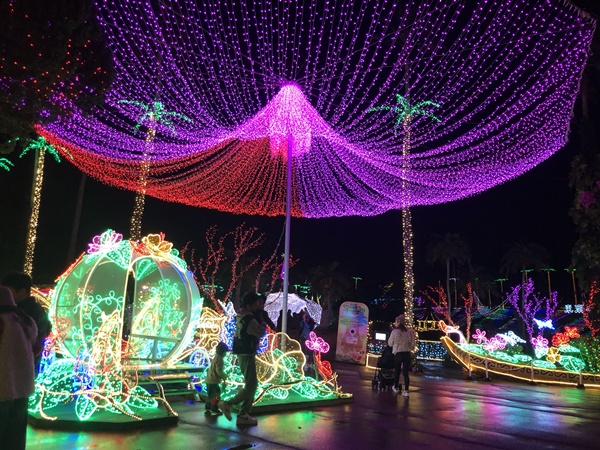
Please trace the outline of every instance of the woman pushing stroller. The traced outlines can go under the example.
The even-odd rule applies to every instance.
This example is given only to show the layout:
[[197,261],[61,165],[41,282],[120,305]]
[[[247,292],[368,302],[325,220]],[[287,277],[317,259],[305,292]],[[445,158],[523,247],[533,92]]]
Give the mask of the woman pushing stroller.
[[[406,327],[404,314],[397,317],[392,331],[388,340],[388,345],[392,348],[392,352],[394,356],[394,385],[391,387],[394,393],[402,392],[403,396],[408,397],[409,393],[409,374],[411,362],[411,353],[415,346],[415,338],[413,330]],[[404,391],[402,391],[402,386],[399,382],[400,373],[401,369],[404,380]]]

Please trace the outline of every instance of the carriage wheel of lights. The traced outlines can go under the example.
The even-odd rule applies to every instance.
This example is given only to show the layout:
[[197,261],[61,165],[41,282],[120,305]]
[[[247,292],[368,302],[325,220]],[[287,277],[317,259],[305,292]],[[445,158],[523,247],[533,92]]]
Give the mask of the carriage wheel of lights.
[[[231,212],[273,216],[286,214],[286,263],[289,255],[289,217],[372,216],[389,210],[443,203],[474,195],[523,174],[552,155],[565,144],[581,75],[588,55],[596,21],[564,0],[548,0],[544,2],[444,0],[293,2],[250,3],[232,0],[164,0],[160,2],[96,0],[97,12],[115,61],[116,77],[105,104],[84,115],[73,106],[73,113],[37,130],[61,151],[72,153],[76,167],[108,184],[136,191],[141,165],[150,164],[144,186],[145,194],[164,200]],[[397,93],[410,92],[410,103],[435,102],[437,122],[416,114],[410,124],[410,150],[403,152],[404,130],[391,126],[388,116],[370,113],[371,108],[392,104]],[[151,149],[136,130],[137,114],[120,102],[123,98],[149,105],[154,99],[158,79],[161,87],[161,101],[165,108],[191,120],[173,120],[171,125],[152,123],[155,135]],[[285,267],[284,291],[286,295],[288,271]]]
[[[55,330],[44,352],[35,392],[30,398],[29,410],[48,420],[56,419],[60,414],[51,417],[49,409],[74,401],[76,415],[81,420],[88,420],[98,411],[127,415],[141,421],[145,410],[157,410],[160,400],[170,413],[174,414],[164,397],[154,399],[137,381],[137,371],[141,368],[167,368],[189,355],[194,346],[193,341],[202,308],[202,300],[193,276],[170,242],[164,240],[162,234],[151,234],[138,241],[123,240],[121,234],[109,230],[94,238],[88,249],[58,280],[51,294],[49,314]],[[56,347],[64,358],[53,358]]]

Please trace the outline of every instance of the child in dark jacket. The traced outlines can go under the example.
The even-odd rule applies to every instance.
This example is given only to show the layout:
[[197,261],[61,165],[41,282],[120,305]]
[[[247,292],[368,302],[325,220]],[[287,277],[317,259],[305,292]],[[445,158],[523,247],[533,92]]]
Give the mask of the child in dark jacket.
[[227,353],[228,349],[227,345],[223,342],[218,343],[215,350],[215,355],[209,368],[207,374],[205,381],[207,385],[207,391],[208,399],[205,405],[206,410],[213,411],[211,412],[219,413],[218,403],[220,400],[221,389],[220,391],[220,383],[226,380],[226,374],[224,368],[224,355]]

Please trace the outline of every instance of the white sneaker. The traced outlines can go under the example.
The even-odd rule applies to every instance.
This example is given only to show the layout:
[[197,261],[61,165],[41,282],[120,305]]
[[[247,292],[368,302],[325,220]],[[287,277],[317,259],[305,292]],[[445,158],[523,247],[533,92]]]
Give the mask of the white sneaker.
[[394,386],[392,386],[392,391],[397,394],[398,392],[399,394],[399,390]]
[[238,414],[237,417],[236,423],[239,425],[257,425],[257,419],[247,414]]
[[232,420],[231,409],[231,405],[228,403],[223,401],[219,401],[218,406],[221,411],[230,422]]
[[404,397],[408,397],[409,395],[409,391],[406,390],[402,392],[402,394]]

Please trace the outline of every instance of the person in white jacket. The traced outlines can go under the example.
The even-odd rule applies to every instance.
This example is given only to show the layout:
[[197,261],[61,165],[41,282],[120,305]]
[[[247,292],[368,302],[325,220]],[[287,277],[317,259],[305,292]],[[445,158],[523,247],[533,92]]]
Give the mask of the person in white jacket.
[[[414,349],[415,345],[415,338],[414,331],[406,327],[404,315],[399,315],[396,319],[393,329],[388,340],[388,345],[392,348],[392,352],[394,356],[394,385],[391,387],[394,393],[402,392],[403,396],[408,397],[409,393],[409,374],[411,362],[411,353]],[[402,370],[404,381],[404,391],[402,391],[402,386],[399,382],[401,369]]]
[[10,290],[6,287],[0,285],[0,447],[15,450],[25,449],[26,441],[28,398],[34,391],[34,380],[35,376],[33,347],[36,345],[37,327],[33,319],[17,307]]

